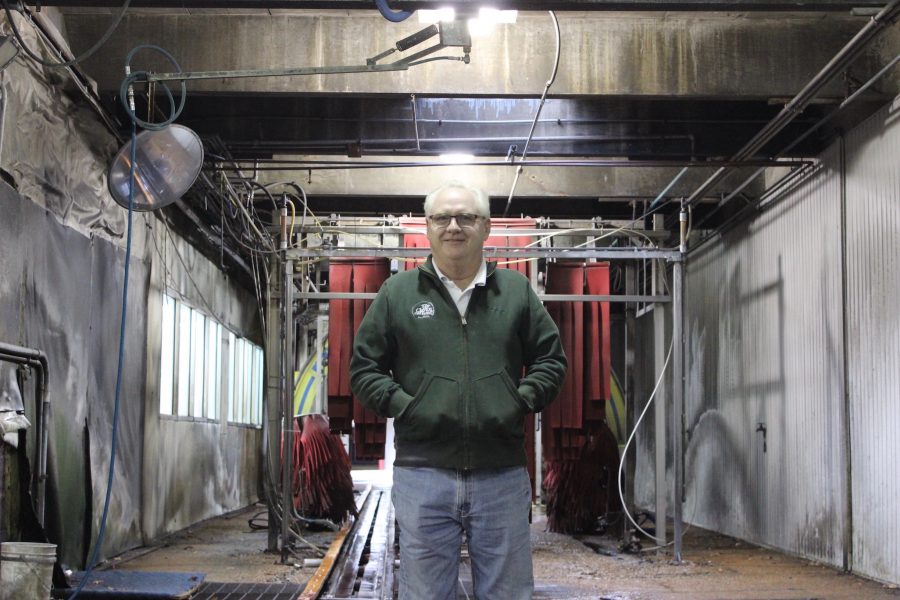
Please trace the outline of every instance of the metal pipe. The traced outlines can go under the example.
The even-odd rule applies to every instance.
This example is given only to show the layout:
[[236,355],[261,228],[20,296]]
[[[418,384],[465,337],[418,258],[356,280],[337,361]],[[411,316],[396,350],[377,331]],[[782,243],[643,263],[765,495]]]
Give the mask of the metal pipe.
[[[900,55],[898,55],[884,67],[837,107],[827,115],[812,126],[777,155],[781,156],[789,152],[797,146],[808,137],[829,121],[840,111],[859,97],[859,96],[879,79],[893,68],[900,60]],[[716,212],[724,205],[729,202],[740,193],[761,174],[765,171],[765,167],[761,167],[750,176],[740,185],[727,196],[721,200],[713,211],[707,215],[707,218]]]
[[36,410],[40,411],[38,422],[39,431],[38,468],[36,491],[37,501],[36,511],[39,522],[43,527],[44,521],[47,469],[47,457],[49,438],[50,401],[48,395],[49,362],[45,353],[39,350],[4,343],[0,342],[0,359],[27,365],[37,369],[39,375],[36,390]]
[[[681,124],[719,125],[726,124],[765,124],[769,119],[755,118],[711,118],[707,119],[695,118],[574,118],[552,117],[538,120],[539,125],[547,124],[558,127],[586,125],[635,124],[660,124],[664,125]],[[308,121],[316,123],[349,123],[355,125],[361,122],[367,124],[405,124],[409,120],[405,117],[380,117],[370,116],[363,118],[330,116],[326,117],[297,115],[287,116],[269,114],[256,117],[256,121],[267,122],[280,121],[295,123]],[[532,119],[461,119],[427,118],[419,117],[419,122],[424,125],[435,124],[440,126],[455,125],[474,125],[482,127],[488,125],[502,125],[518,126],[532,123]],[[194,117],[191,122],[198,123],[216,122],[220,117]],[[693,134],[685,134],[679,137],[693,137]]]
[[[280,330],[273,326],[264,328],[265,342],[265,351],[264,356],[266,375],[262,450],[264,458],[264,472],[263,480],[268,513],[267,548],[269,552],[277,552],[281,535],[279,497],[277,492],[278,486],[277,468],[280,464],[280,456],[271,448],[278,448],[276,442],[280,441],[279,428],[281,400],[280,380],[281,364],[276,358],[280,352]],[[274,286],[266,286],[266,313],[268,322],[273,323],[279,310]],[[277,259],[273,254],[269,259],[273,273],[277,268]]]
[[292,384],[293,380],[292,353],[293,312],[291,290],[293,286],[292,273],[293,262],[288,260],[283,251],[282,256],[282,275],[281,329],[281,362],[280,385],[282,412],[282,449],[281,453],[282,469],[282,500],[281,557],[282,563],[286,563],[289,555],[288,547],[291,531],[293,496],[291,486],[291,474],[293,454],[293,427]]
[[[678,250],[668,249],[652,249],[631,247],[583,248],[547,248],[498,247],[494,248],[485,248],[485,258],[509,257],[522,258],[591,258],[617,260],[634,260],[657,259],[672,261],[681,260],[682,255]],[[316,247],[312,248],[296,248],[287,250],[287,258],[292,260],[300,258],[378,256],[413,258],[427,257],[430,253],[430,248],[348,247]]]
[[[554,220],[548,219],[547,224],[559,224],[560,229],[540,228],[528,228],[502,229],[502,236],[507,237],[513,237],[582,236],[590,233],[612,237],[632,238],[637,237],[646,237],[661,240],[668,237],[668,232],[638,229],[623,229],[614,221],[608,222],[599,228],[589,228],[576,225],[566,225],[566,223],[575,223],[573,219]],[[425,227],[411,227],[388,225],[382,226],[358,225],[343,221],[337,226],[299,225],[294,228],[299,234],[308,233],[327,235],[349,233],[356,235],[370,234],[417,235],[424,235],[426,231]],[[632,223],[627,221],[619,221],[619,223]],[[586,219],[583,223],[590,223]]]
[[673,512],[674,528],[673,534],[674,542],[674,562],[680,565],[682,558],[684,484],[683,442],[684,430],[684,379],[683,300],[684,256],[687,246],[686,232],[687,214],[683,203],[680,213],[680,250],[683,254],[682,260],[673,264],[672,315],[673,325],[673,373],[672,377],[673,395],[673,452],[674,474]]
[[687,171],[689,167],[685,166],[671,181],[657,196],[651,203],[649,209],[652,210],[663,198],[669,191],[679,180]]
[[[742,160],[751,156],[760,149],[800,114],[820,90],[835,76],[846,68],[884,27],[900,14],[900,0],[893,0],[866,24],[813,78],[791,101],[787,103],[775,118],[734,155],[733,160]],[[715,185],[725,177],[727,168],[720,168],[686,199],[687,204],[694,205]]]
[[288,543],[293,511],[293,494],[291,489],[293,458],[293,433],[294,429],[293,408],[293,346],[292,342],[293,324],[293,303],[289,293],[293,286],[293,262],[286,259],[284,252],[287,248],[287,208],[282,206],[282,230],[281,239],[283,276],[282,281],[282,298],[281,309],[282,321],[281,334],[282,338],[281,357],[281,385],[283,420],[282,469],[282,564],[287,560]]
[[417,109],[416,104],[416,99],[415,94],[411,94],[411,100],[413,115],[414,125],[416,144],[416,149],[420,151],[421,149],[420,139],[418,125]]
[[[434,144],[457,143],[465,144],[490,143],[500,143],[505,144],[522,142],[523,138],[519,136],[480,136],[468,137],[420,138],[417,131],[415,138],[403,138],[339,139],[333,139],[282,141],[268,141],[263,146],[276,149],[343,148],[350,144],[359,144],[364,147],[383,146],[393,150],[399,145],[417,143],[416,149],[421,150],[420,144]],[[557,142],[594,142],[598,143],[607,142],[684,141],[694,144],[694,136],[690,134],[658,134],[656,135],[616,135],[612,136],[594,135],[569,135],[534,137],[524,138],[526,142],[544,143]],[[228,147],[240,149],[245,144],[259,149],[259,142],[230,142]],[[530,164],[522,159],[519,164],[523,162]]]
[[[666,463],[667,449],[667,441],[666,410],[667,400],[664,384],[659,389],[658,394],[654,400],[653,410],[654,414],[654,452],[655,532],[655,541],[658,548],[664,548],[667,544],[667,467]],[[652,318],[654,333],[654,359],[655,370],[664,371],[666,364],[666,319],[662,307],[654,307]],[[654,283],[658,281],[661,288],[665,286],[665,269],[656,269],[654,261],[652,270]]]
[[[570,160],[548,159],[546,160],[529,160],[527,164],[531,167],[568,167],[591,168],[599,167],[620,168],[646,168],[650,167],[665,168],[692,167],[753,167],[800,166],[813,162],[800,160],[794,161],[760,160],[746,161],[637,160],[633,161],[611,160]],[[293,170],[308,171],[312,170],[390,168],[441,167],[447,167],[446,163],[440,161],[432,162],[349,161],[343,160],[326,161],[314,160],[261,160],[260,164],[278,165],[269,167],[260,166],[259,171],[289,171]],[[459,162],[459,166],[514,166],[504,160],[496,160],[476,161]],[[231,168],[205,164],[204,171],[223,171]]]
[[[545,302],[606,302],[629,303],[635,302],[654,303],[669,303],[672,297],[664,295],[639,295],[635,294],[621,295],[614,295],[542,294],[538,293],[538,298]],[[298,292],[294,297],[306,300],[337,300],[341,299],[364,300],[373,300],[377,294],[373,292]]]
[[[774,11],[809,12],[844,12],[856,8],[881,7],[883,3],[878,0],[813,0],[809,1],[791,0],[654,0],[623,0],[612,2],[605,0],[554,0],[550,1],[524,0],[505,0],[502,7],[526,11],[543,10],[590,12],[621,11],[730,11],[751,12]],[[225,3],[221,0],[134,0],[133,7],[178,9],[195,8],[306,9],[373,10],[373,3],[369,0],[229,0]],[[440,8],[447,4],[446,0],[394,0],[390,3],[398,9],[410,11],[426,8]],[[77,6],[113,8],[121,6],[121,0],[78,0]],[[41,0],[41,6],[73,6],[73,0]]]

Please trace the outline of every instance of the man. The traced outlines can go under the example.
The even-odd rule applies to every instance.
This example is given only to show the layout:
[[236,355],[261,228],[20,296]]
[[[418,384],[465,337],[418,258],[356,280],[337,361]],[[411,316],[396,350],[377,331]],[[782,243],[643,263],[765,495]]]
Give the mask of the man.
[[365,316],[356,335],[350,369],[351,385],[356,398],[380,415],[394,418],[396,454],[392,498],[400,531],[400,600],[456,600],[461,537],[466,534],[476,600],[524,600],[532,597],[533,583],[528,517],[532,497],[524,449],[524,418],[553,401],[562,385],[567,366],[557,328],[523,275],[485,263],[482,248],[491,231],[488,197],[483,192],[453,181],[428,195],[424,207],[432,254],[421,267],[388,278]]

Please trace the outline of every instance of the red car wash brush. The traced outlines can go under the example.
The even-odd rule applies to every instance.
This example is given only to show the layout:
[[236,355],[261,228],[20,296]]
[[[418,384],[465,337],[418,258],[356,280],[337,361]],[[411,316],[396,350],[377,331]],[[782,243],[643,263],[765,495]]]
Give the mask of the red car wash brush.
[[299,494],[295,494],[295,502],[304,515],[311,518],[325,518],[337,523],[346,520],[349,515],[358,516],[353,490],[350,460],[339,437],[331,433],[327,419],[323,414],[310,414],[302,417],[302,433],[300,437],[302,476]]

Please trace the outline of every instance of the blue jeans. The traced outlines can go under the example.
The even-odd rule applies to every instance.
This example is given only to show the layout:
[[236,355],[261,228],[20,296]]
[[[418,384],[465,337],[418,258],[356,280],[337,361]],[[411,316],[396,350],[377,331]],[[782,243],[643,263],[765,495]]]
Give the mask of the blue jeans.
[[470,556],[475,600],[531,600],[533,591],[533,578],[528,517],[531,503],[531,492],[528,474],[524,467],[462,471],[443,469],[394,467],[392,498],[400,533],[399,600],[456,600],[461,543],[464,533]]

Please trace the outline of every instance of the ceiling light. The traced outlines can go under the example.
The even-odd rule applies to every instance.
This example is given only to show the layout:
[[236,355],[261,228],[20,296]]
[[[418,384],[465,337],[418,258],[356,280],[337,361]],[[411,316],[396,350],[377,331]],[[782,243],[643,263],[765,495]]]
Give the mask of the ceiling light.
[[[163,207],[180,198],[193,184],[200,172],[203,161],[203,148],[199,136],[189,128],[179,125],[170,125],[162,130],[147,130],[136,136],[133,200],[133,211],[146,211]],[[131,141],[121,148],[110,167],[108,175],[108,187],[115,201],[127,209],[129,202]]]
[[461,153],[449,153],[447,154],[441,154],[439,157],[442,162],[446,164],[459,164],[468,163],[473,161],[475,157],[471,154]]
[[446,8],[436,9],[421,9],[417,11],[418,18],[420,23],[431,24],[441,22],[451,22],[455,20],[455,10],[451,6]]
[[500,10],[493,8],[479,8],[479,19],[486,22],[495,23],[511,24],[516,22],[517,18],[517,10]]

